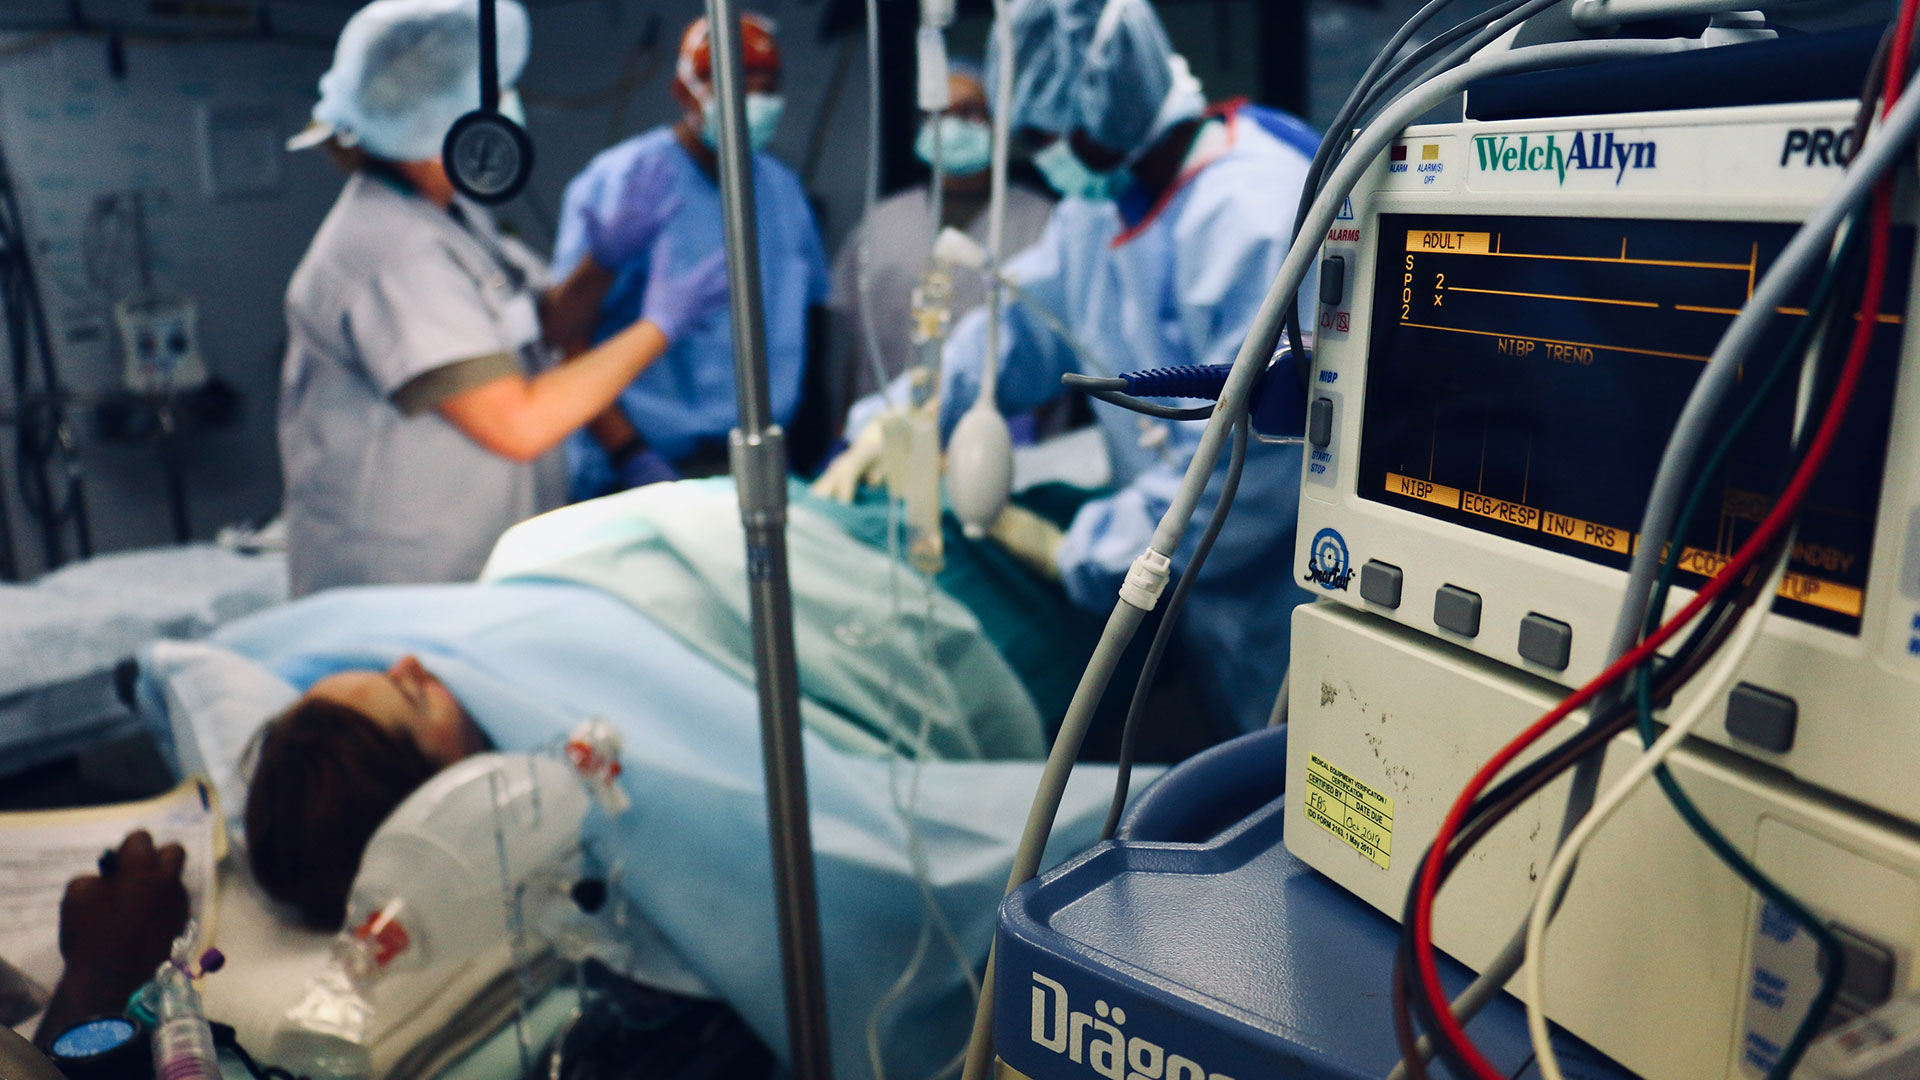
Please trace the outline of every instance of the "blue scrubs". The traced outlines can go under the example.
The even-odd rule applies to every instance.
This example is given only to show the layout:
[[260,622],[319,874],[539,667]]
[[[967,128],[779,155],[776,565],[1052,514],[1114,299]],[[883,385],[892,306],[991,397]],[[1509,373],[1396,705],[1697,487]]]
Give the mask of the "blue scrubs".
[[[679,200],[680,208],[648,254],[616,270],[616,280],[603,305],[594,340],[604,340],[639,318],[646,276],[655,257],[669,259],[673,269],[686,269],[723,246],[721,201],[717,183],[699,168],[669,127],[659,127],[601,152],[566,188],[554,257],[555,280],[565,279],[587,253],[583,209],[618,197],[620,185],[642,158],[663,154],[670,165],[671,189],[665,196]],[[826,303],[831,283],[822,241],[798,177],[770,154],[754,154],[754,184],[773,418],[783,425],[791,424],[800,397],[807,353],[807,310]],[[723,314],[681,338],[633,382],[619,399],[623,411],[656,451],[672,462],[713,443],[723,444],[737,421],[730,316]],[[576,496],[586,487],[604,487],[611,478],[604,455],[584,432],[569,445]]]
[[[1278,139],[1249,112],[1231,112],[1198,140],[1188,167],[1199,169],[1157,209],[1130,227],[1114,202],[1067,199],[1057,205],[1042,241],[1008,261],[1007,273],[1064,323],[1109,372],[1233,361],[1289,248],[1293,211],[1309,162],[1296,144]],[[1288,663],[1291,608],[1307,597],[1291,567],[1301,468],[1299,448],[1253,443],[1231,515],[1187,600],[1179,634],[1194,665],[1208,680],[1237,727],[1249,730],[1264,724]],[[1146,547],[1199,443],[1203,422],[1144,421],[1139,415],[1097,401],[1092,407],[1105,433],[1118,492],[1085,505],[1070,525],[1057,559],[1065,588],[1076,604],[1093,610],[1109,610],[1130,564]],[[1007,414],[1031,409],[1060,394],[1060,375],[1083,370],[1073,350],[1023,305],[1006,307],[997,402]],[[943,425],[948,431],[977,396],[985,348],[985,309],[961,319],[944,350]],[[1182,571],[1218,498],[1228,463],[1224,453],[1173,564]]]

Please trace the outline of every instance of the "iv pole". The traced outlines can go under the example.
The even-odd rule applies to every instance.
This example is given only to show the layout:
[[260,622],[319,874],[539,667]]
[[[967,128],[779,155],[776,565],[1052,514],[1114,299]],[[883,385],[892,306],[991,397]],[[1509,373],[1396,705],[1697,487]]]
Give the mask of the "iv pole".
[[769,391],[752,176],[746,136],[740,29],[732,0],[706,0],[712,76],[720,119],[718,154],[739,422],[730,435],[730,455],[745,536],[753,640],[791,1068],[795,1080],[832,1080],[821,944],[804,764],[785,527],[787,500],[785,435],[773,420]]

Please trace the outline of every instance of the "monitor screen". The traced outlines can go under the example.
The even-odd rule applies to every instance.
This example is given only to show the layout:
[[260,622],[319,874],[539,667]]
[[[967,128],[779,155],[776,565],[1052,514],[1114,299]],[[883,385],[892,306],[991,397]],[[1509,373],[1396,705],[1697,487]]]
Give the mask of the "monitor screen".
[[[1358,482],[1362,498],[1617,568],[1628,564],[1659,459],[1695,380],[1730,322],[1797,228],[1790,223],[1390,214],[1378,218],[1379,246]],[[1892,408],[1903,318],[1883,314],[1848,419],[1803,508],[1777,612],[1849,634],[1859,633]],[[1698,586],[1751,534],[1785,484],[1798,366],[1757,407],[1755,418],[1716,474],[1682,544],[1680,584]],[[1776,313],[1742,370],[1728,407],[1714,422],[1699,459],[1703,464],[1805,318],[1812,275]],[[1883,311],[1905,312],[1913,231],[1898,231]],[[1857,306],[1857,290],[1841,296]]]

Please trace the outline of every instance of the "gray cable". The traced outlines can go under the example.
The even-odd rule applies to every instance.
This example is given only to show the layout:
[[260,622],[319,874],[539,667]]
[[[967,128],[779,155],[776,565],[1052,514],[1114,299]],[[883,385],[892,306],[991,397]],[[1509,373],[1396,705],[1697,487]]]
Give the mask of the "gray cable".
[[1291,671],[1290,667],[1284,675],[1269,716],[1267,727],[1278,727],[1288,723],[1290,704],[1290,685]]
[[1123,727],[1114,795],[1099,838],[1106,841],[1114,837],[1127,804],[1139,730],[1144,720],[1145,709],[1174,629],[1187,597],[1224,525],[1237,493],[1248,454],[1250,425],[1245,418],[1235,426],[1231,454],[1225,479],[1218,499],[1193,553],[1173,590],[1142,666]]
[[[1502,990],[1524,961],[1525,931],[1523,926],[1510,938],[1492,962],[1449,1006],[1462,1024],[1473,1017]],[[1433,67],[1442,70],[1465,61],[1490,42],[1559,0],[1512,0],[1501,8],[1488,10],[1486,26]],[[1555,845],[1556,851],[1591,809],[1597,794],[1605,754],[1596,751],[1577,762],[1572,773]],[[1363,107],[1369,108],[1378,96],[1432,54],[1463,35],[1470,25],[1470,19],[1425,43],[1391,70]],[[1431,1060],[1435,1051],[1431,1035],[1421,1034],[1416,1046],[1423,1063]],[[1397,1062],[1387,1080],[1406,1080],[1405,1062]],[[1556,914],[1565,890],[1555,901]]]
[[1114,377],[1097,377],[1074,372],[1062,374],[1061,381],[1066,388],[1087,392],[1102,390],[1124,393],[1128,391],[1129,385],[1125,379]]
[[[1562,0],[1507,0],[1502,4],[1461,22],[1423,43],[1411,53],[1400,59],[1371,86],[1356,87],[1357,106],[1344,122],[1348,125],[1366,118],[1392,88],[1440,50],[1471,34],[1469,39],[1426,70],[1428,75],[1456,67],[1467,62],[1483,48],[1529,18]],[[1335,148],[1328,157],[1336,162],[1344,158],[1348,127],[1332,129],[1327,144]],[[1310,173],[1310,184],[1319,184],[1321,173]],[[1317,189],[1310,186],[1307,191],[1317,196]]]
[[[1382,74],[1377,70],[1411,38],[1411,31],[1428,20],[1443,0],[1434,0],[1416,13],[1374,61],[1341,108],[1311,163],[1296,217],[1296,228],[1308,205],[1318,194],[1327,164],[1343,159],[1353,125],[1366,117],[1391,88],[1410,75],[1438,51],[1472,33],[1472,38],[1427,69],[1428,75],[1466,63],[1485,46],[1561,0],[1510,0],[1470,17],[1429,39]],[[1589,802],[1598,777],[1575,775],[1575,792],[1585,791]],[[1298,352],[1301,348],[1296,319],[1288,322],[1291,346]]]
[[1428,70],[1442,70],[1462,64],[1515,27],[1562,0],[1508,0],[1510,1],[1483,14],[1482,18],[1464,21],[1426,42],[1394,66],[1376,88],[1368,108],[1394,85],[1411,74],[1424,62],[1449,45],[1466,37],[1465,41]]
[[[1349,191],[1385,146],[1411,121],[1474,81],[1499,75],[1620,58],[1674,53],[1696,47],[1693,41],[1614,39],[1602,41],[1550,43],[1504,52],[1440,72],[1401,95],[1357,137],[1332,174],[1302,228],[1302,235],[1317,236],[1329,226]],[[1252,390],[1272,352],[1289,302],[1317,258],[1318,245],[1292,245],[1239,351],[1185,478],[1156,530],[1151,547],[1162,554],[1176,551],[1234,424],[1247,409]]]
[[[1358,136],[1310,212],[1303,235],[1319,235],[1329,226],[1348,192],[1377,156],[1411,120],[1476,80],[1497,75],[1685,50],[1690,43],[1632,39],[1544,44],[1501,53],[1437,75],[1401,96]],[[1316,259],[1317,245],[1292,245],[1240,348],[1211,421],[1206,426],[1181,485],[1156,528],[1150,549],[1167,556],[1177,550],[1232,430],[1247,409],[1253,385],[1264,372],[1292,298]],[[1008,892],[1035,876],[1073,765],[1096,708],[1146,612],[1119,601],[1081,679],[1050,754],[1009,874]],[[980,1005],[977,1010],[963,1080],[985,1080],[991,1064],[992,992],[994,953],[990,952]]]
[[1299,225],[1318,192],[1319,181],[1331,161],[1339,155],[1354,121],[1374,84],[1388,65],[1422,25],[1454,0],[1428,0],[1384,45],[1358,80],[1328,126],[1327,132],[1311,161],[1301,197],[1296,207],[1293,240],[1301,235]]
[[[1838,226],[1870,195],[1873,184],[1895,162],[1920,128],[1920,93],[1901,98],[1878,136],[1863,146],[1831,196],[1803,225],[1755,287],[1754,293],[1720,341],[1687,402],[1664,451],[1641,528],[1643,546],[1633,560],[1609,654],[1609,663],[1636,645],[1658,572],[1659,556],[1669,539],[1678,501],[1690,476],[1710,419],[1722,408],[1743,360],[1763,334],[1771,314],[1815,262],[1826,255]],[[1451,1005],[1452,1014],[1464,1024],[1495,996],[1524,962],[1524,924],[1498,955]],[[1432,1057],[1431,1041],[1423,1035],[1420,1044],[1423,1060]],[[1389,1074],[1389,1080],[1404,1080],[1404,1063]],[[1591,756],[1596,774],[1600,754]]]
[[[1114,608],[1073,697],[1052,748],[1016,852],[1006,891],[1010,893],[1036,873],[1072,768],[1106,687],[1147,612],[1121,601]],[[997,945],[990,947],[962,1080],[986,1080],[991,1067],[993,1010],[992,998]]]
[[[1293,238],[1296,242],[1301,234],[1300,224],[1319,193],[1326,170],[1343,156],[1356,122],[1377,100],[1384,90],[1405,75],[1404,65],[1417,63],[1431,53],[1436,44],[1476,24],[1483,25],[1522,4],[1526,0],[1511,0],[1473,16],[1419,47],[1414,54],[1394,66],[1392,75],[1383,74],[1420,27],[1453,0],[1429,0],[1394,35],[1377,54],[1338,110],[1312,160],[1296,207]],[[1297,355],[1305,355],[1296,319],[1289,318],[1289,345]]]
[[1834,191],[1797,232],[1760,282],[1719,343],[1689,398],[1663,454],[1630,568],[1626,592],[1609,652],[1616,657],[1637,643],[1673,521],[1709,424],[1723,406],[1739,374],[1741,363],[1764,333],[1776,307],[1787,301],[1789,292],[1817,261],[1825,257],[1838,227],[1870,196],[1872,187],[1900,155],[1920,124],[1920,93],[1904,95],[1890,113],[1880,133],[1861,148]]
[[1159,405],[1121,392],[1096,389],[1085,390],[1088,397],[1143,415],[1162,420],[1181,422],[1209,419],[1213,412],[1213,406],[1179,407]]
[[[1493,959],[1449,1007],[1462,1025],[1479,1013],[1504,987],[1524,962],[1526,928],[1522,925],[1509,939]],[[1555,849],[1572,833],[1594,805],[1604,762],[1604,747],[1580,759],[1573,768],[1557,834]],[[1434,66],[1444,68],[1463,61],[1522,22],[1554,4],[1558,0],[1516,0],[1505,6],[1505,12]],[[1435,38],[1399,63],[1383,81],[1381,89],[1391,85],[1431,53],[1460,37],[1466,22]],[[1611,688],[1598,696],[1589,715],[1609,709],[1617,698],[1617,691]],[[1431,1036],[1423,1033],[1416,1044],[1423,1063],[1431,1060],[1436,1050]],[[1405,1062],[1397,1062],[1387,1080],[1406,1080]],[[1569,874],[1553,904],[1556,916],[1573,875]]]
[[[1563,841],[1585,816],[1593,805],[1600,781],[1604,754],[1595,751],[1577,762],[1572,772],[1559,835]],[[1553,5],[1558,0],[1528,0],[1491,25],[1445,58],[1440,66],[1464,61],[1480,48],[1504,34],[1537,12]],[[1624,691],[1620,686],[1608,688],[1599,694],[1589,710],[1589,715],[1599,714],[1611,709]],[[1637,638],[1622,640],[1619,632],[1629,627],[1623,622],[1616,626],[1616,634],[1610,646],[1609,663],[1634,645]],[[1518,959],[1509,961],[1505,981],[1517,970]],[[1556,915],[1565,890],[1563,885],[1561,897],[1556,897],[1554,909]],[[1398,78],[1403,72],[1397,67],[1388,79]],[[1440,38],[1422,47],[1425,51],[1438,44]],[[1516,931],[1515,949],[1524,933]],[[1408,61],[1417,60],[1418,53]],[[1475,1014],[1481,1005],[1475,1004]]]
[[1128,392],[1128,383],[1126,379],[1088,376],[1073,372],[1062,374],[1062,384],[1093,398],[1142,415],[1170,421],[1187,421],[1208,419],[1213,413],[1213,404],[1191,407],[1166,406],[1147,401]]
[[[1465,19],[1418,46],[1404,57],[1398,55],[1417,28],[1431,18],[1433,10],[1450,0],[1430,0],[1429,4],[1414,15],[1381,52],[1351,92],[1331,125],[1322,146],[1323,154],[1317,154],[1297,215],[1303,214],[1319,191],[1318,185],[1328,170],[1341,159],[1357,126],[1364,126],[1365,117],[1391,88],[1434,53],[1478,27],[1483,28],[1509,15],[1529,0],[1507,0]],[[1436,70],[1454,65],[1440,64]]]
[[[1505,989],[1505,985],[1524,962],[1525,944],[1525,926],[1511,938],[1469,986],[1452,1001],[1449,1009],[1463,1026]],[[1437,1050],[1432,1034],[1420,1034],[1416,1044],[1417,1051],[1423,1064],[1431,1062]],[[1388,1080],[1407,1080],[1407,1063],[1402,1058],[1388,1074]],[[1563,829],[1562,839],[1571,829]]]

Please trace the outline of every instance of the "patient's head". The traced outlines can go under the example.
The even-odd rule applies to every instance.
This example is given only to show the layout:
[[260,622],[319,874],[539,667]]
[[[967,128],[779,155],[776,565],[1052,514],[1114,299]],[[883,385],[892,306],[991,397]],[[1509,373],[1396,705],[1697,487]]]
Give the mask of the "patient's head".
[[407,737],[437,769],[487,749],[487,742],[445,684],[426,670],[416,657],[408,655],[384,672],[347,671],[319,680],[308,691],[305,699],[329,701],[355,710],[389,732]]
[[257,738],[246,810],[249,861],[257,881],[270,896],[292,906],[309,927],[334,930],[343,923],[348,896],[368,841],[384,819],[439,769],[486,748],[486,740],[445,686],[409,655],[384,673],[361,671],[341,673],[316,682],[297,703],[268,723]]

